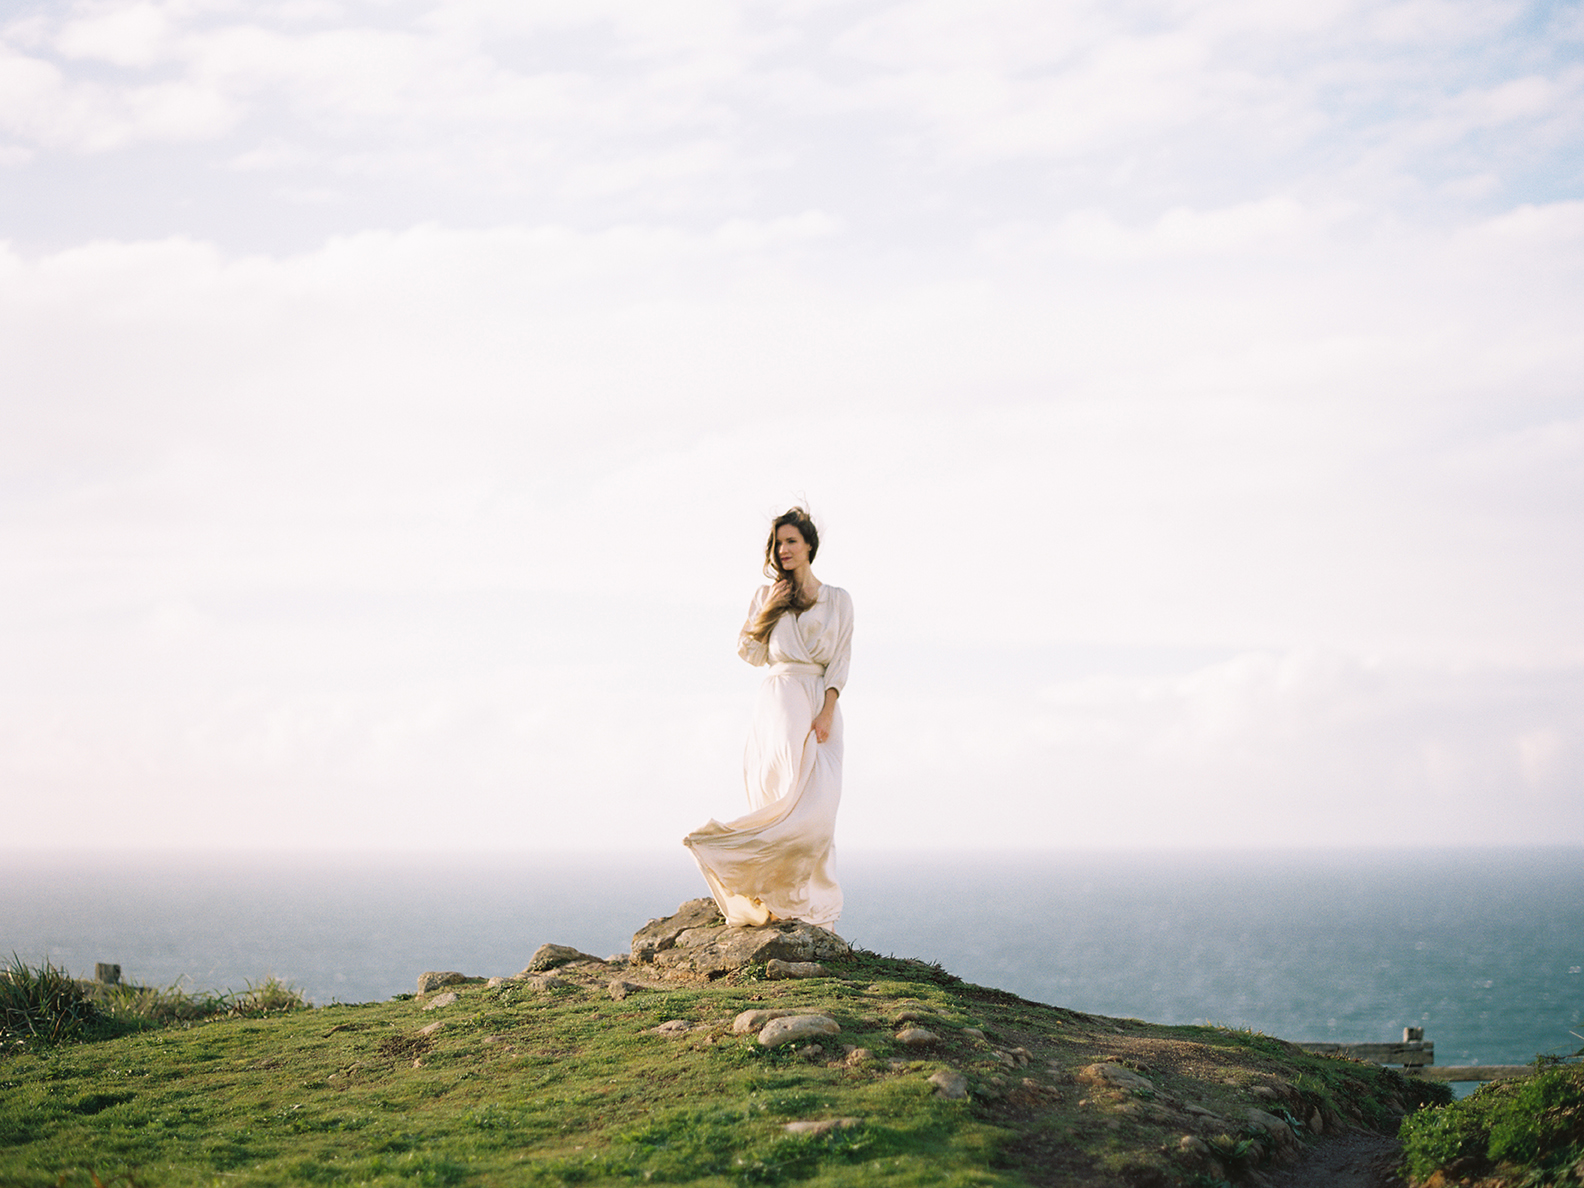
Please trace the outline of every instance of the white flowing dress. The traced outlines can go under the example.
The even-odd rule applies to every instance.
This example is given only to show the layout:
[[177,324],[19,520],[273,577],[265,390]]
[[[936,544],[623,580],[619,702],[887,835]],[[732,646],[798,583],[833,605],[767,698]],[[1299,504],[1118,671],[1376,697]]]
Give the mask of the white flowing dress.
[[[767,644],[752,639],[746,625],[739,636],[738,653],[752,665],[770,667],[758,694],[743,763],[750,813],[726,824],[713,820],[685,838],[728,924],[755,926],[774,918],[799,920],[829,928],[839,919],[843,900],[835,869],[834,830],[842,783],[843,725],[839,699],[826,743],[819,743],[811,727],[829,689],[842,690],[848,673],[853,617],[848,592],[825,583],[812,607],[800,614],[786,613],[778,620]],[[752,624],[771,589],[768,585],[755,592],[746,623]]]

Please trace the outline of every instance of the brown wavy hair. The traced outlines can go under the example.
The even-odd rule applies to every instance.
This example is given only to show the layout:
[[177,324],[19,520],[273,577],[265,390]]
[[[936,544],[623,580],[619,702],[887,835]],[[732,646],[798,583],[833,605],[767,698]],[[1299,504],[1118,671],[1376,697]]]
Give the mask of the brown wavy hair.
[[814,603],[814,599],[805,597],[796,586],[791,574],[781,568],[777,548],[777,533],[782,526],[795,526],[808,545],[810,562],[814,561],[818,548],[818,531],[809,513],[801,507],[794,506],[775,518],[771,526],[765,549],[764,575],[775,583],[786,583],[787,595],[772,591],[749,630],[749,636],[762,643],[767,642],[777,622],[786,612],[800,613],[809,609]]

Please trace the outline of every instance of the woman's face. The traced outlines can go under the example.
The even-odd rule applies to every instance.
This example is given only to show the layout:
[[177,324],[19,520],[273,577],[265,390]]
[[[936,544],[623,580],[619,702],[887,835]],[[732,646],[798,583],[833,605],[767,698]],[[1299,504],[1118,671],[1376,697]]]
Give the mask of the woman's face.
[[806,566],[809,560],[809,548],[799,529],[794,525],[782,525],[776,532],[778,560],[783,571],[794,572]]

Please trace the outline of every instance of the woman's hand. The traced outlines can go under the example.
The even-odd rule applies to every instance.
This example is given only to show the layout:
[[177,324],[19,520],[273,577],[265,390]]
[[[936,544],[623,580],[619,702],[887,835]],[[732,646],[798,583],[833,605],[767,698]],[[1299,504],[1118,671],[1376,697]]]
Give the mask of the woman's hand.
[[827,741],[833,724],[834,714],[834,703],[830,703],[813,719],[812,729],[816,736],[818,742],[822,744]]

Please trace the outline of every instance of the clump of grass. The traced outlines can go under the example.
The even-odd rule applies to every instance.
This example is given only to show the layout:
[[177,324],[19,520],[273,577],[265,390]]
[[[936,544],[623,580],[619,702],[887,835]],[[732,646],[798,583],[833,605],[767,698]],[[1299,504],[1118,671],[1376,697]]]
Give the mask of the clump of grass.
[[8,964],[0,973],[0,1040],[12,1043],[31,1043],[56,1044],[81,1037],[86,1030],[99,1023],[102,1017],[94,1003],[75,979],[46,960],[39,966],[30,966],[13,953]]
[[1521,1080],[1490,1083],[1466,1098],[1415,1113],[1405,1120],[1401,1129],[1407,1166],[1416,1179],[1426,1179],[1439,1169],[1455,1176],[1484,1173],[1497,1168],[1506,1176],[1522,1176],[1525,1184],[1542,1185],[1567,1182],[1576,1167],[1584,1166],[1584,1064],[1539,1063],[1535,1074]]
[[177,984],[167,988],[104,984],[80,981],[47,960],[35,967],[14,954],[0,973],[0,1049],[108,1038],[115,1035],[220,1017],[262,1018],[312,1006],[296,988],[270,976],[239,991],[190,991]]
[[258,983],[248,982],[244,991],[188,991],[178,984],[163,989],[128,985],[93,986],[90,992],[102,1016],[126,1030],[167,1026],[217,1017],[239,1017],[258,1018],[311,1006],[298,990],[270,975]]

